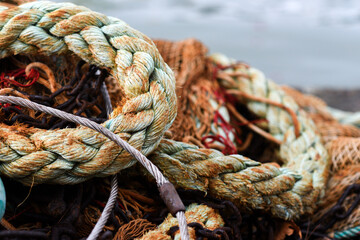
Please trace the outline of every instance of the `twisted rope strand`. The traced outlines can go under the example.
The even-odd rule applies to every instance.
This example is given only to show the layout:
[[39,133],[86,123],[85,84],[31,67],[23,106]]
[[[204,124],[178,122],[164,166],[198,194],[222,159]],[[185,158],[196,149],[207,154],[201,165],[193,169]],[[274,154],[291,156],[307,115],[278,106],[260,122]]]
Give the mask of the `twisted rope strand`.
[[348,239],[352,238],[359,237],[360,233],[360,226],[355,226],[357,227],[350,228],[343,231],[335,232],[334,235],[334,239]]
[[314,202],[307,200],[309,194],[312,194],[312,188],[306,188],[299,192],[296,185],[301,181],[305,181],[309,185],[309,181],[305,179],[295,171],[287,168],[281,168],[276,164],[272,163],[262,164],[240,155],[234,155],[226,156],[216,150],[199,148],[193,145],[164,139],[154,153],[150,155],[150,160],[161,169],[167,179],[177,186],[185,189],[200,190],[220,199],[230,200],[243,210],[250,211],[256,209],[268,211],[274,215],[283,219],[294,219],[314,208]]
[[63,119],[69,121],[85,126],[98,132],[104,135],[113,141],[120,146],[130,154],[136,159],[153,175],[157,182],[159,186],[169,182],[163,177],[163,176],[156,166],[150,161],[138,150],[122,139],[117,135],[112,132],[103,126],[96,123],[86,118],[77,116],[69,113],[64,112],[60,110],[44,106],[28,100],[17,97],[7,96],[0,96],[0,103],[9,103],[29,108],[34,110],[43,112]]
[[187,222],[185,214],[185,212],[181,211],[180,211],[176,213],[176,217],[178,220],[180,231],[181,240],[185,240],[190,239],[189,230],[188,232]]

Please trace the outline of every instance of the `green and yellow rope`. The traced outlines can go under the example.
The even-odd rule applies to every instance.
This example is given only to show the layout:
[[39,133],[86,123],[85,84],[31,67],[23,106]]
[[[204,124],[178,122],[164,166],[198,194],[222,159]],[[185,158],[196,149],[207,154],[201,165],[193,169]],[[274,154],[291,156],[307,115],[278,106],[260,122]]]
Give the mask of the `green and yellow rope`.
[[[40,54],[53,55],[74,54],[92,64],[108,69],[122,88],[125,95],[126,102],[122,106],[118,106],[104,125],[146,155],[150,153],[156,148],[164,133],[175,119],[176,109],[175,80],[172,72],[162,59],[154,44],[148,37],[133,29],[120,20],[68,3],[32,2],[0,12],[0,58],[21,54],[31,55]],[[134,159],[124,150],[100,134],[86,128],[67,129],[48,131],[37,129],[23,129],[11,127],[1,124],[0,129],[0,170],[1,174],[18,180],[26,184],[38,184],[44,182],[63,184],[72,184],[80,182],[95,176],[106,176],[111,175],[134,164]]]

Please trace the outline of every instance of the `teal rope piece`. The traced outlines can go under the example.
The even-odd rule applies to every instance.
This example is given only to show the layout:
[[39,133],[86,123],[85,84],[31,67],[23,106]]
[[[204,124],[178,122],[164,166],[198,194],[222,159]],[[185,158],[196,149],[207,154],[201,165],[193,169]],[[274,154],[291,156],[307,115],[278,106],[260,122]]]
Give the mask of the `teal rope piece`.
[[334,233],[334,239],[346,239],[350,238],[359,237],[360,239],[360,226],[355,226],[357,227],[350,228],[346,230]]
[[4,215],[6,207],[6,195],[5,188],[1,179],[0,177],[0,218],[1,220]]

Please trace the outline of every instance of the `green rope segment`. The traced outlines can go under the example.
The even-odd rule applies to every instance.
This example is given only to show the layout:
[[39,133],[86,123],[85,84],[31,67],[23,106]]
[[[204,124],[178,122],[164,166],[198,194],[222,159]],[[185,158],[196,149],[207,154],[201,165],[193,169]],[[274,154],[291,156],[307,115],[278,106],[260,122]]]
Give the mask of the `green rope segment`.
[[[195,146],[170,140],[164,139],[154,153],[150,155],[150,160],[161,169],[167,179],[178,186],[185,189],[198,190],[206,193],[218,198],[232,201],[240,208],[247,211],[260,210],[270,211],[275,216],[285,219],[292,219],[304,213],[307,208],[314,208],[314,203],[311,198],[313,194],[311,189],[300,191],[295,185],[302,180],[302,176],[295,171],[285,168],[280,168],[274,163],[262,164],[241,155],[234,155],[226,156],[217,150],[207,149],[200,149]],[[305,199],[309,197],[308,201]]]

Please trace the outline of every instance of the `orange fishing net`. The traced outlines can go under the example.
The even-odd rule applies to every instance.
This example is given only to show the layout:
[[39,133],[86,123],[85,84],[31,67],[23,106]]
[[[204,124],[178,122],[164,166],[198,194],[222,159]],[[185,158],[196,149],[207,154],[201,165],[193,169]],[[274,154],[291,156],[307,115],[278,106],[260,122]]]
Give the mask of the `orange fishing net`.
[[140,237],[144,235],[147,232],[156,228],[156,225],[150,222],[145,219],[135,219],[124,225],[120,227],[116,234],[114,238],[114,240],[128,240]]
[[[201,139],[203,135],[206,135],[210,132],[211,124],[214,118],[214,109],[211,105],[210,98],[215,98],[214,93],[216,90],[216,85],[212,78],[211,67],[206,59],[207,48],[197,40],[193,39],[178,42],[164,41],[154,41],[166,63],[171,67],[174,72],[176,80],[176,93],[178,97],[178,115],[170,130],[173,135],[173,139],[181,141],[190,142],[197,145],[201,145]],[[181,131],[176,130],[181,129]]]

